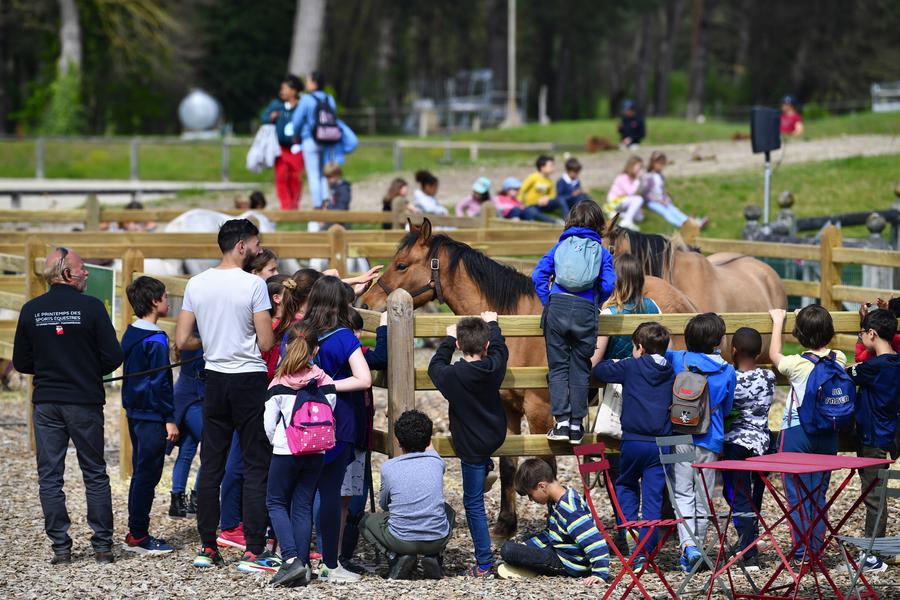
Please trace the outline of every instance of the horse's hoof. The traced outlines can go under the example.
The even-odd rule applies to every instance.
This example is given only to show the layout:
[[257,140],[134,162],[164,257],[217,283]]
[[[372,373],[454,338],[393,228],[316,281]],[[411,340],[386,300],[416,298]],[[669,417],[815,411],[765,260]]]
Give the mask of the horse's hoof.
[[491,538],[494,543],[507,541],[515,536],[517,528],[517,524],[514,522],[510,522],[498,521],[497,523],[491,532]]

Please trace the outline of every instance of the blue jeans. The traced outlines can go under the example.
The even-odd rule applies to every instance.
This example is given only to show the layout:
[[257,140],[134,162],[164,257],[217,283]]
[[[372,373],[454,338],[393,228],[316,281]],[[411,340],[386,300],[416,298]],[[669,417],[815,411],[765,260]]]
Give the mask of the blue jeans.
[[[799,559],[809,554],[805,545],[796,531],[808,528],[808,524],[817,517],[817,506],[820,510],[825,504],[830,478],[830,472],[823,472],[797,476],[784,475],[784,484],[790,507],[800,506],[799,510],[791,513],[790,520],[793,543],[798,545],[794,554],[795,558]],[[783,451],[835,455],[837,451],[837,434],[832,432],[811,435],[806,433],[800,424],[781,431],[783,440]],[[819,520],[813,529],[812,544],[813,550],[818,551],[823,541],[826,527],[823,521]],[[795,479],[798,478],[809,494],[809,498]]]
[[[189,407],[185,413],[180,432],[181,436],[181,443],[172,473],[172,493],[185,493],[192,462],[196,454],[202,436],[203,424],[203,410],[202,403],[195,403]],[[196,492],[197,479],[195,476],[194,491]]]
[[489,458],[487,461],[481,464],[472,464],[461,460],[461,466],[463,490],[463,500],[467,524],[474,544],[476,562],[483,568],[493,564],[491,543],[484,503],[484,483],[488,473],[493,465]]
[[129,433],[133,449],[132,460],[133,473],[130,484],[128,499],[128,528],[133,537],[140,539],[149,534],[150,513],[154,497],[154,491],[161,478],[164,464],[167,435],[164,422],[136,420],[128,418]]
[[[765,487],[759,474],[745,471],[724,471],[723,476],[724,483],[723,494],[735,513],[753,513],[761,510],[763,494]],[[758,520],[754,517],[735,517],[733,521],[739,536],[738,551],[745,550],[758,535]],[[745,460],[756,455],[752,451],[740,445],[726,442],[724,446],[724,459],[729,460]],[[756,547],[746,553],[745,558],[749,558],[757,554]]]
[[680,227],[690,218],[686,215],[672,203],[664,204],[653,201],[645,201],[645,206],[660,215],[668,222],[676,227]]
[[324,204],[327,204],[330,197],[330,189],[326,179],[323,173],[324,163],[323,165],[324,155],[323,148],[316,143],[311,137],[302,141],[302,149],[308,184],[310,194],[313,208],[317,209],[322,208]]
[[534,220],[553,223],[556,222],[556,217],[544,213],[552,213],[558,210],[564,215],[567,214],[567,209],[561,206],[556,200],[551,200],[547,205],[543,207],[536,205],[531,205],[526,207],[519,217],[524,220]]
[[238,435],[235,431],[232,440],[226,463],[224,476],[222,481],[220,495],[221,509],[220,528],[223,530],[235,528],[242,523],[243,485],[244,484],[242,454]]
[[[661,520],[663,497],[666,493],[664,468],[660,462],[658,445],[654,442],[626,440],[621,443],[619,472],[615,479],[614,487],[624,518],[629,521],[644,520]],[[657,543],[657,534],[653,533],[644,546],[646,553],[651,554]],[[639,540],[646,538],[650,529],[642,527],[639,533]]]
[[312,528],[312,501],[323,464],[323,454],[295,456],[272,455],[268,478],[266,503],[270,520],[280,547],[281,557],[285,560],[296,557],[304,564],[309,563],[309,551]]

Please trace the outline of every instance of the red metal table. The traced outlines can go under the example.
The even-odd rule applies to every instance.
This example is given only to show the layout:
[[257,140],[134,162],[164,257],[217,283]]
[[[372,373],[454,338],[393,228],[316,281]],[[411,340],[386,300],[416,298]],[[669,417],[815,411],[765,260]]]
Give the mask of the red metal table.
[[[822,559],[824,552],[832,542],[837,543],[835,537],[875,485],[866,488],[836,524],[832,524],[827,513],[852,479],[857,469],[872,466],[887,466],[891,460],[844,456],[809,454],[787,452],[761,456],[742,461],[718,461],[692,465],[699,469],[730,470],[758,473],[783,515],[769,524],[759,510],[754,511],[763,531],[746,549],[728,558],[727,533],[731,511],[723,529],[716,518],[713,522],[719,539],[719,549],[711,582],[725,574],[733,591],[734,585],[729,569],[763,539],[768,538],[781,562],[761,589],[754,589],[753,593],[734,593],[734,598],[772,598],[797,597],[803,577],[810,574],[814,577],[818,598],[824,595],[817,574],[821,574],[830,588],[828,597],[846,598],[836,585]],[[848,474],[821,508],[812,501],[816,514],[807,516],[803,514],[802,506],[816,497],[818,490],[808,490],[799,476],[848,469]],[[770,479],[771,473],[793,478],[801,501],[792,507],[785,494],[777,489]],[[773,529],[786,521],[797,529],[795,539],[789,552],[785,553],[777,541]],[[789,559],[801,545],[805,546],[810,560],[796,572]],[[828,533],[818,548],[812,543],[815,529],[822,522]],[[877,598],[877,594],[865,578],[860,577],[864,590],[859,596]],[[786,586],[774,585],[782,572],[788,572],[792,582]],[[716,514],[710,491],[706,487],[705,479],[701,478],[710,507],[710,514]],[[713,591],[710,584],[708,595]],[[742,490],[746,495],[750,490]]]

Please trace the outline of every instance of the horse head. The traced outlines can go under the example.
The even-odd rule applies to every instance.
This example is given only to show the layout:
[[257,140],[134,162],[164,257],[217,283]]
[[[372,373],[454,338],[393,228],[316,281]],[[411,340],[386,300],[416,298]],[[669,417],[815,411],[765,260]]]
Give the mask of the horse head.
[[412,294],[415,308],[435,299],[442,301],[440,283],[438,276],[439,261],[432,253],[431,247],[432,233],[432,224],[426,217],[421,225],[414,225],[409,221],[409,232],[398,248],[390,265],[385,268],[379,280],[361,299],[362,305],[372,310],[382,310],[386,308],[388,294],[396,289],[403,289]]
[[627,234],[628,230],[619,226],[618,225],[620,213],[616,213],[607,224],[603,237],[603,245],[612,255],[627,254],[631,254],[631,247],[630,238]]

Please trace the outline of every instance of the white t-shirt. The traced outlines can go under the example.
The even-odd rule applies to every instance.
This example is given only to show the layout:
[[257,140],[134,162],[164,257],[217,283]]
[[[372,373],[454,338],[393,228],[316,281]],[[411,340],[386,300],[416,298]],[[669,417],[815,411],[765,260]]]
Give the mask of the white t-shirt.
[[181,309],[194,312],[203,345],[205,368],[216,372],[229,373],[266,372],[266,365],[259,350],[253,315],[271,308],[266,285],[262,278],[245,272],[239,268],[220,269],[212,268],[190,279],[186,287]]

